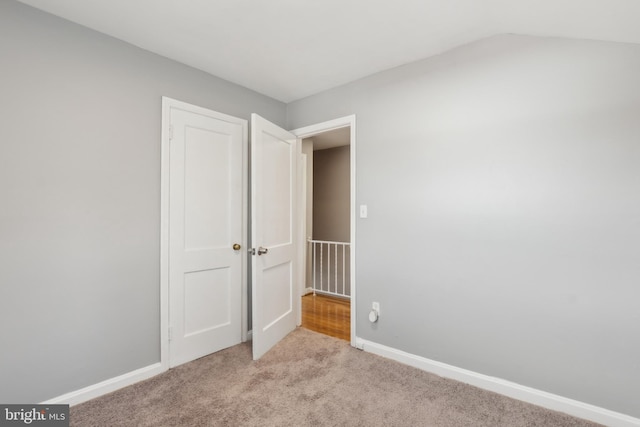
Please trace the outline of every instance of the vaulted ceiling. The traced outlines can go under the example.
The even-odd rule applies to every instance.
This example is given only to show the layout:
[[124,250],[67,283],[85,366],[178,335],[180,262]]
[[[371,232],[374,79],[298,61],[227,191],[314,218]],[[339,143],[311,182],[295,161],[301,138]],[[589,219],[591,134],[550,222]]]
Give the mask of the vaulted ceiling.
[[290,102],[377,72],[428,57],[481,38],[504,33],[589,39],[620,42],[640,43],[640,0],[19,0],[24,3],[186,64],[285,102]]

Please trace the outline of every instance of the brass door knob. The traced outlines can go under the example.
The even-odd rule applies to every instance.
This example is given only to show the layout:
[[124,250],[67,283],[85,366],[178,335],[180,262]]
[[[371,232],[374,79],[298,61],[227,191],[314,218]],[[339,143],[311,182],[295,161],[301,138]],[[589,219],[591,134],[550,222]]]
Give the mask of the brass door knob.
[[238,251],[241,249],[241,245],[237,243],[236,243],[234,244],[233,245],[233,250]]

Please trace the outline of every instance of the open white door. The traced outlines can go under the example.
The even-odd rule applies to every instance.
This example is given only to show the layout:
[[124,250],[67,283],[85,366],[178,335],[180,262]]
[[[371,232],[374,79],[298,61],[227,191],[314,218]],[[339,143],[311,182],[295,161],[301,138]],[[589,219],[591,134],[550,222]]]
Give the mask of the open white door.
[[254,251],[252,258],[252,307],[253,359],[258,359],[296,327],[298,290],[297,215],[298,174],[297,165],[300,154],[300,144],[295,136],[255,114],[251,115],[251,158],[252,244]]

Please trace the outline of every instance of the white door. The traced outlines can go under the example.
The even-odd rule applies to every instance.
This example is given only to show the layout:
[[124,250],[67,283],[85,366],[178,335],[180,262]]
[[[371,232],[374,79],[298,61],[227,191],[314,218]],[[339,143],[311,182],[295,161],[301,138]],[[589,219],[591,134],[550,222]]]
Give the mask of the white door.
[[255,251],[252,257],[252,305],[253,359],[259,358],[296,327],[298,305],[298,253],[297,230],[298,158],[300,154],[300,145],[295,136],[253,113],[251,117],[251,139],[252,245]]
[[243,146],[246,142],[247,121],[186,104],[175,102],[170,111],[169,212],[169,366],[173,367],[241,342],[242,314],[242,258],[246,252],[239,247],[243,242]]

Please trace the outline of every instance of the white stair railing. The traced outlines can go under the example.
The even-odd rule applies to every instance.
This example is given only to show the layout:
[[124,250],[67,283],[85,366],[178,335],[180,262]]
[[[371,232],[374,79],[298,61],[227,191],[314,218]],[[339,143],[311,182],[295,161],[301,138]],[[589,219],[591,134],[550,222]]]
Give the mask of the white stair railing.
[[313,240],[309,239],[308,241],[311,254],[311,271],[312,287],[314,295],[317,293],[327,294],[346,298],[350,298],[350,258],[349,243],[328,241]]

